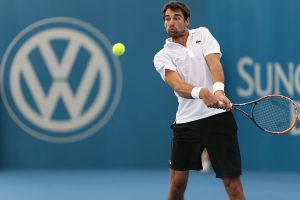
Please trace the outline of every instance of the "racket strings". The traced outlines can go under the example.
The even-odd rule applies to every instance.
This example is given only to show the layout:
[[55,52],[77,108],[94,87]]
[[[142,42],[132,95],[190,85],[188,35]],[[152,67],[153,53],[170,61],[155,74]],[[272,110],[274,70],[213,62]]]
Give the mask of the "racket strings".
[[262,101],[257,102],[253,110],[253,117],[258,126],[267,131],[274,132],[282,132],[289,129],[291,126],[296,116],[294,115],[296,115],[294,111],[292,103],[288,99],[280,97],[274,97],[276,96],[272,97],[271,97],[260,100]]

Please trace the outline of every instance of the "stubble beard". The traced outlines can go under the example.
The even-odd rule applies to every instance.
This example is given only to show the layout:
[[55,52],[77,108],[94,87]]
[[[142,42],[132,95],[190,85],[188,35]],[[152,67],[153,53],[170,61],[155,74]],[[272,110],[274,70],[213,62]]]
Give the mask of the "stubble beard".
[[183,36],[184,36],[184,34],[185,30],[184,30],[180,32],[176,29],[175,31],[169,31],[167,32],[170,38],[171,37],[173,39],[177,39]]

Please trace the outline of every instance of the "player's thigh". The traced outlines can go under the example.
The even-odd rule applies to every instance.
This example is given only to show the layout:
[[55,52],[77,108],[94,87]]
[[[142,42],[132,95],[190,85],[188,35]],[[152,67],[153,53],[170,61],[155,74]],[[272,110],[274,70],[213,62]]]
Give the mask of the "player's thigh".
[[237,129],[235,121],[231,113],[225,113],[218,116],[213,117],[212,122],[221,126],[211,126],[211,130],[206,139],[206,147],[210,157],[212,165],[216,173],[217,177],[233,177],[241,175],[241,160],[239,147],[237,133]]

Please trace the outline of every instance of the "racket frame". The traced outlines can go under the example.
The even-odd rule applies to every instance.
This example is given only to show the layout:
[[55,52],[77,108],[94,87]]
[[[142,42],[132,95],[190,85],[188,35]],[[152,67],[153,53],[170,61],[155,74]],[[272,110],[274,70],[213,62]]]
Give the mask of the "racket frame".
[[[232,109],[238,110],[240,112],[247,116],[257,127],[266,132],[273,134],[283,134],[288,132],[294,128],[298,120],[299,108],[295,102],[291,99],[288,97],[282,95],[276,94],[270,94],[272,95],[267,95],[255,100],[249,102],[238,104],[231,104]],[[279,132],[271,131],[264,129],[258,125],[253,116],[253,112],[257,102],[270,97],[275,97],[284,98],[290,101],[292,106],[293,106],[295,113],[295,118],[291,126],[287,129],[283,131]],[[251,115],[250,115],[245,111],[239,108],[239,107],[248,105],[252,104],[253,104],[251,110]]]

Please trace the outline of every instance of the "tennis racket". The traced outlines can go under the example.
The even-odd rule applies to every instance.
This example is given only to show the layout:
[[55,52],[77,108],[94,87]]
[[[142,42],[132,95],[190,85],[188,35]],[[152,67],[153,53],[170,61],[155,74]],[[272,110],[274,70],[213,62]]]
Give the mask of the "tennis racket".
[[[272,95],[268,95],[260,98],[256,100],[245,103],[239,104],[232,104],[232,108],[244,114],[257,125],[260,129],[269,133],[276,134],[283,134],[289,132],[297,124],[299,108],[294,101],[287,97],[282,95],[274,94]],[[242,109],[242,108],[250,105],[251,109],[250,113],[248,113]]]

